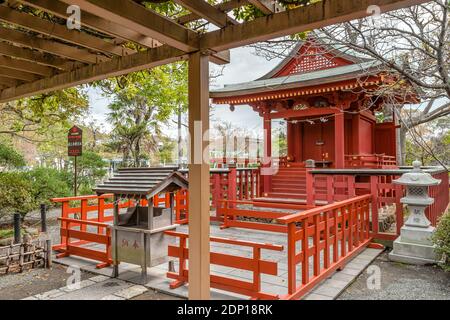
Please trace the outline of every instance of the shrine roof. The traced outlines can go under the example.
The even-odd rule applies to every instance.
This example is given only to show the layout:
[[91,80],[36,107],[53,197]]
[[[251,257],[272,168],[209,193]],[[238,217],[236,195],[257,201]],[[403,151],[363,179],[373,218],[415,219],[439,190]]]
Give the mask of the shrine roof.
[[358,64],[369,61],[375,61],[370,56],[335,43],[331,43],[326,37],[321,36],[320,32],[315,32],[316,36],[308,41],[299,41],[297,45],[295,45],[289,54],[281,61],[273,69],[263,76],[255,80],[269,79],[277,76],[287,66],[296,58],[301,58],[303,48],[321,48],[330,56],[341,59],[350,63]]
[[223,88],[210,91],[210,98],[220,98],[252,94],[264,92],[277,91],[295,88],[307,87],[343,81],[347,80],[364,78],[369,75],[379,73],[380,62],[371,60],[352,64],[304,73],[292,74],[285,76],[270,78],[263,78],[253,81],[228,85]]

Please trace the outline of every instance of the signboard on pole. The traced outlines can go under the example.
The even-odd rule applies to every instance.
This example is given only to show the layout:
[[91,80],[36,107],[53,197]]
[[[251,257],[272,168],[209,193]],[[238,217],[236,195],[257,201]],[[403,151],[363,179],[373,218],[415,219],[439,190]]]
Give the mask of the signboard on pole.
[[69,130],[68,135],[68,156],[72,156],[77,157],[82,155],[82,129],[81,129],[76,126],[74,126]]
[[77,157],[82,156],[82,129],[76,126],[74,126],[69,130],[68,135],[68,154],[69,158],[70,156],[74,157],[74,196],[77,196]]

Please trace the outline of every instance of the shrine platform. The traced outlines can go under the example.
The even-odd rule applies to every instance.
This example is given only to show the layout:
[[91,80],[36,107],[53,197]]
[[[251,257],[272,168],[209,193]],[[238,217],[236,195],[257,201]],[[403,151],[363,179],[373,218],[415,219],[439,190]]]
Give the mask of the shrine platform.
[[[284,247],[283,251],[278,252],[262,250],[262,259],[270,261],[276,261],[278,265],[278,276],[261,275],[261,290],[267,292],[279,295],[287,295],[287,239],[285,235],[276,233],[253,230],[247,230],[236,228],[221,229],[217,224],[211,224],[211,236],[242,240],[254,242],[278,244]],[[365,269],[383,250],[367,248],[357,255],[340,271],[335,272],[312,289],[303,299],[310,300],[328,300],[337,298]],[[141,276],[141,267],[136,265],[121,263],[119,267],[119,275],[118,279],[137,284],[168,294],[187,299],[188,295],[188,288],[187,284],[175,289],[168,288],[173,280],[167,278],[168,262],[148,269],[148,281],[143,284]],[[79,266],[82,270],[96,274],[110,277],[112,273],[112,267],[96,269],[98,262],[76,256],[71,256],[53,260],[57,263],[69,266]],[[253,277],[252,272],[221,266],[211,265],[211,274],[239,280],[248,280]],[[217,252],[245,257],[251,256],[252,252],[248,248],[242,247],[237,248],[231,245],[211,242],[211,252]],[[223,300],[248,299],[248,297],[241,295],[216,289],[211,289],[212,299]],[[188,233],[188,227],[184,225],[177,228],[178,232]],[[98,248],[99,245],[90,244],[85,246],[92,249]],[[312,277],[313,264],[311,259],[310,268]],[[175,261],[175,270],[178,270],[178,265]]]

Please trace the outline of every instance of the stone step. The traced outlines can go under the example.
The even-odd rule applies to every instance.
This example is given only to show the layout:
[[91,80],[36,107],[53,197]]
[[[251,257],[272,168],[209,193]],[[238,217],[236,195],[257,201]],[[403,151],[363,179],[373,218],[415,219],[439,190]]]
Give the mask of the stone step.
[[267,197],[277,198],[281,198],[298,199],[306,199],[306,194],[297,193],[279,192],[269,192],[267,195]]

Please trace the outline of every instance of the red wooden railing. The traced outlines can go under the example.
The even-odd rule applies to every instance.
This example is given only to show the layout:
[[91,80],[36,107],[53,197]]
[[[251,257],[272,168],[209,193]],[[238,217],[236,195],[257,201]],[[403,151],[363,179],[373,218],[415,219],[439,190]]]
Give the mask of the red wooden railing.
[[[249,201],[239,201],[221,200],[217,209],[220,216],[223,217],[223,221],[221,225],[221,229],[235,227],[258,230],[265,231],[287,233],[287,226],[273,223],[273,220],[290,214],[290,213],[278,211],[271,211],[270,209],[303,210],[312,208],[312,206],[304,205],[298,205],[278,203],[255,202]],[[246,218],[266,219],[271,221],[266,222],[260,221],[247,221],[241,219]],[[255,206],[258,208],[253,210],[242,206]],[[267,210],[261,210],[261,208],[270,208]]]
[[[210,176],[211,210],[217,213],[210,218],[215,221],[221,221],[222,219],[220,215],[216,210],[219,200],[239,200],[252,199],[260,196],[261,183],[260,174],[260,170],[257,168],[229,168],[217,169],[215,168],[210,171],[211,172]],[[188,170],[181,170],[180,172],[184,174],[187,179],[188,177]],[[188,197],[188,192],[186,190],[183,195],[186,200]],[[186,216],[188,216],[188,207],[186,204],[185,209]],[[184,219],[183,222],[187,223],[188,219]]]
[[[113,220],[112,214],[107,214],[108,209],[113,209],[113,202],[107,202],[113,199],[113,194],[106,194],[101,196],[93,195],[72,197],[60,198],[55,198],[51,199],[52,203],[61,203],[61,227],[65,229],[64,219],[75,219],[90,222],[106,223]],[[58,250],[65,249],[66,238],[64,234],[61,232],[60,240],[60,244],[54,245],[52,250]],[[120,208],[128,207],[131,202],[124,202],[119,204]],[[86,224],[81,224],[81,231],[86,231]],[[101,235],[103,228],[99,225],[97,232]],[[88,242],[84,240],[81,240],[76,243],[80,245]],[[89,217],[91,212],[96,214]]]
[[[278,275],[277,262],[267,261],[261,258],[261,249],[279,251],[283,251],[283,246],[223,238],[211,237],[209,241],[213,242],[239,246],[249,247],[253,249],[253,257],[248,257],[238,256],[213,252],[210,253],[210,264],[239,269],[253,272],[253,277],[251,282],[212,274],[210,277],[210,286],[218,289],[232,292],[248,296],[254,299],[278,299],[278,295],[270,293],[265,293],[261,291],[261,274]],[[168,246],[168,255],[179,259],[179,265],[178,272],[168,272],[166,277],[176,280],[169,286],[172,289],[182,286],[189,281],[188,274],[188,270],[186,262],[189,256],[188,241],[188,234],[170,231],[166,231],[165,234],[179,238],[179,246]]]
[[429,196],[434,198],[434,203],[428,207],[425,212],[427,217],[430,221],[433,226],[436,226],[440,217],[441,217],[443,213],[447,212],[449,204],[449,177],[448,172],[444,171],[439,173],[434,174],[433,177],[442,180],[440,184],[436,186],[429,187]]
[[348,168],[397,168],[396,158],[393,156],[389,156],[382,154],[364,154],[362,155],[345,155],[345,167]]
[[[373,212],[379,212],[379,209],[391,205],[395,205],[395,213],[396,229],[395,233],[379,232],[378,215],[372,215],[372,222],[375,235],[374,237],[380,239],[393,240],[400,235],[400,230],[403,225],[404,219],[403,204],[399,201],[404,195],[404,187],[393,183],[393,180],[398,179],[405,170],[347,170],[345,169],[340,172],[336,170],[322,170],[307,170],[306,179],[307,201],[308,205],[318,204],[321,201],[329,204],[335,202],[351,198],[355,196],[366,194],[371,194],[373,198],[371,208]],[[437,186],[431,187],[429,193],[435,199],[435,203],[426,210],[427,216],[434,226],[439,218],[446,210],[449,203],[448,174],[446,170],[433,170],[429,172],[436,178],[442,180],[441,184]]]
[[[112,262],[111,255],[111,232],[109,227],[108,229],[108,224],[91,221],[85,221],[76,219],[64,218],[58,218],[61,222],[60,234],[64,239],[64,243],[59,249],[62,253],[58,254],[56,258],[68,257],[66,256],[74,255],[83,257],[98,261],[102,262],[95,267],[102,268],[109,266]],[[85,242],[104,245],[104,250],[82,247],[82,243],[87,243]],[[97,227],[97,232],[91,232],[86,228],[89,226]],[[73,243],[72,239],[79,239]]]
[[[334,271],[343,268],[344,264],[351,259],[368,245],[372,239],[369,220],[371,195],[364,195],[332,204],[279,218],[278,221],[286,225],[288,230],[288,246],[287,250],[288,264],[288,294],[282,299],[296,299],[300,298],[321,281],[330,276]],[[301,273],[300,282],[297,281],[297,268],[300,264]],[[312,277],[310,275],[310,256],[313,260]],[[300,250],[296,249],[300,241]]]
[[187,224],[189,220],[188,207],[189,207],[188,196],[188,191],[184,189],[179,191],[175,194],[174,202],[175,200],[175,223],[180,224]]

